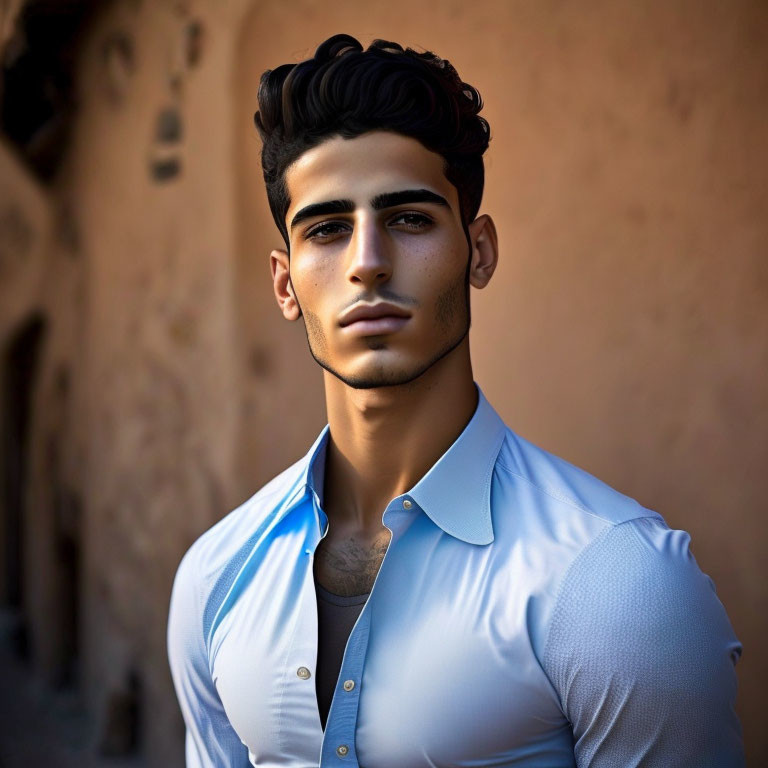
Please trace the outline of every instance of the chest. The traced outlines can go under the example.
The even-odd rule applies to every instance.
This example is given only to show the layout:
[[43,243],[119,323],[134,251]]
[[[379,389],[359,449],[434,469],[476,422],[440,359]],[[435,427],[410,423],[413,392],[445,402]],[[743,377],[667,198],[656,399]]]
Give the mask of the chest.
[[391,536],[390,532],[386,529],[372,537],[360,537],[343,531],[332,536],[330,528],[328,535],[320,541],[315,551],[314,564],[314,576],[323,587],[334,594],[345,596],[362,595],[370,592],[388,548]]
[[[515,585],[520,583],[488,562],[488,551],[472,550],[439,535],[431,540],[428,532],[413,531],[374,555],[328,546],[324,557],[337,565],[322,572],[341,574],[335,588],[346,587],[359,595],[376,583],[348,641],[325,732],[320,723],[315,687],[318,632],[313,566],[320,550],[318,542],[287,535],[274,542],[255,565],[237,600],[212,639],[212,673],[228,719],[251,752],[253,765],[288,766],[333,764],[339,744],[349,749],[350,764],[376,768],[394,765],[539,765],[520,760],[536,745],[568,755],[570,736],[553,693],[532,651],[527,620],[530,595]],[[348,581],[351,565],[361,567]],[[362,573],[370,584],[358,580]]]

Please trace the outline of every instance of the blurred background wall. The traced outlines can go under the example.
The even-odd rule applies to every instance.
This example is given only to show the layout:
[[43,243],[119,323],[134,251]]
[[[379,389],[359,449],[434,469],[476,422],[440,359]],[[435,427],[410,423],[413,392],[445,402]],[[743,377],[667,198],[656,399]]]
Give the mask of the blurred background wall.
[[272,295],[267,253],[280,243],[264,195],[253,115],[259,76],[265,68],[307,57],[324,37],[343,30],[366,42],[381,36],[446,56],[483,95],[492,132],[484,208],[498,223],[502,258],[491,285],[472,295],[475,378],[512,429],[594,474],[691,533],[698,564],[712,577],[745,649],[739,668],[739,706],[751,765],[768,761],[762,702],[768,679],[764,501],[768,487],[768,6],[763,0],[584,0],[480,0],[457,2],[270,0],[0,0],[0,574],[5,692],[0,698],[1,764],[182,766],[183,729],[166,665],[165,626],[172,576],[184,551],[197,536],[304,452],[325,423],[322,377],[308,353],[303,327],[283,322]]

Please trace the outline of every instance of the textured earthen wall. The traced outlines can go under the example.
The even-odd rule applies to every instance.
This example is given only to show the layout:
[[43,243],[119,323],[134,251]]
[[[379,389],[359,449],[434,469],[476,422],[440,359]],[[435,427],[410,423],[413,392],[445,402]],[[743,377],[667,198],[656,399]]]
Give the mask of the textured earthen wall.
[[[44,190],[4,150],[0,155],[0,337],[4,350],[38,312],[45,326],[31,396],[24,518],[24,608],[34,673],[51,685],[67,683],[74,672],[93,720],[93,748],[125,754],[136,740],[150,767],[183,764],[183,729],[168,670],[165,637],[171,582],[180,558],[191,542],[239,501],[234,488],[235,423],[238,411],[233,301],[234,207],[231,82],[234,38],[245,3],[115,2],[105,5],[81,42],[75,74],[77,110],[71,143],[54,182]],[[79,640],[79,669],[71,664],[73,645]]]
[[[42,307],[51,242],[52,216],[50,201],[45,191],[33,180],[5,142],[0,144],[0,291],[0,330],[0,351],[4,362],[9,353],[15,331],[22,331],[27,320]],[[10,585],[6,565],[8,541],[8,525],[4,519],[0,529],[0,594],[6,595],[18,587]],[[5,454],[13,449],[8,440],[3,438],[0,442],[0,461],[3,468],[11,459]],[[4,369],[0,374],[0,397],[4,404],[10,396],[5,390],[9,383]],[[10,417],[4,406],[0,414],[0,429],[5,434],[10,427],[8,423]],[[0,494],[5,498],[8,479],[4,471],[0,476]]]
[[[83,258],[88,261],[86,349],[86,388],[88,445],[86,499],[84,656],[88,659],[86,685],[97,712],[109,713],[108,693],[127,688],[131,674],[139,676],[143,741],[152,765],[173,765],[180,761],[181,727],[166,662],[165,631],[170,584],[179,558],[195,537],[236,503],[232,492],[236,404],[232,302],[233,224],[232,111],[230,87],[234,4],[119,3],[100,21],[83,53],[79,82],[81,102],[75,143],[70,153],[66,181],[81,226]],[[199,49],[190,50],[185,39],[193,22],[201,25]]]

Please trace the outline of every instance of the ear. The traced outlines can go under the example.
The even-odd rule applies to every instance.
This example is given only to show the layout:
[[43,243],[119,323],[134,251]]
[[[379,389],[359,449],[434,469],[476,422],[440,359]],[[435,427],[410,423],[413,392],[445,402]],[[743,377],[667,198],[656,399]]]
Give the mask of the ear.
[[495,270],[498,260],[498,242],[495,224],[489,215],[483,214],[474,220],[468,227],[472,251],[469,278],[470,284],[477,288],[484,288],[490,280]]
[[288,320],[293,321],[297,320],[301,315],[300,307],[296,298],[290,277],[290,261],[286,250],[275,250],[270,253],[270,263],[274,293],[283,316]]

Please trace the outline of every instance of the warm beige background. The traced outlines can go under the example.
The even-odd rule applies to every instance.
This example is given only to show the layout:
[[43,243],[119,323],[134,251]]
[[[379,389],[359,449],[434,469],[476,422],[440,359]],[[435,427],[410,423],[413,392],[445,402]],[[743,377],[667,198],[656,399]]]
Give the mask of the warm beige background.
[[[438,52],[452,61],[463,78],[480,88],[493,135],[487,158],[487,185],[483,208],[499,224],[500,265],[488,289],[473,292],[472,348],[477,380],[512,429],[582,467],[664,515],[670,525],[690,531],[698,563],[713,579],[746,651],[739,667],[741,712],[752,755],[767,756],[760,701],[766,681],[765,495],[768,454],[768,52],[768,7],[764,3],[638,2],[443,2],[437,15],[430,6],[400,2],[265,3],[251,12],[242,30],[236,101],[249,110],[262,69],[309,55],[317,41],[342,30],[367,41],[378,36]],[[240,328],[251,332],[251,349],[267,350],[277,375],[268,389],[258,375],[245,380],[247,403],[260,405],[243,422],[240,478],[248,478],[248,467],[270,467],[264,476],[277,472],[290,456],[258,434],[266,416],[272,434],[293,430],[301,413],[317,428],[321,382],[299,330],[292,333],[275,311],[263,260],[278,241],[257,172],[259,145],[244,114],[238,135],[242,245],[239,252]]]
[[[82,687],[97,732],[109,726],[110,697],[132,674],[140,677],[141,750],[149,766],[180,765],[181,727],[166,668],[163,627],[171,580],[179,558],[194,537],[303,453],[324,423],[321,374],[308,354],[303,328],[283,322],[272,297],[267,255],[281,241],[267,209],[252,118],[259,75],[265,68],[306,57],[324,37],[344,30],[365,42],[381,36],[442,54],[483,94],[492,131],[484,206],[500,228],[501,263],[489,288],[473,294],[472,348],[477,382],[513,429],[659,511],[672,526],[690,531],[699,565],[712,576],[746,651],[739,665],[739,706],[752,765],[768,760],[762,701],[767,680],[764,499],[768,484],[768,153],[768,4],[758,1],[651,0],[416,2],[137,2],[122,0],[105,12],[83,42],[78,78],[82,104],[65,167],[52,188],[38,189],[1,147],[0,212],[20,209],[35,236],[19,259],[0,223],[0,343],[12,340],[35,309],[44,314],[47,330],[34,390],[27,527],[30,534],[26,605],[39,677],[53,676],[63,653],[57,627],[53,495],[63,485],[81,500],[80,660]],[[147,173],[157,112],[171,105],[184,122],[180,177],[160,185]],[[103,44],[116,29],[131,36],[136,66],[112,88],[103,64]],[[178,41],[183,18],[201,18],[205,31],[202,59],[194,67],[180,63]],[[52,478],[51,444],[61,456]],[[62,395],[61,370],[71,382]]]

